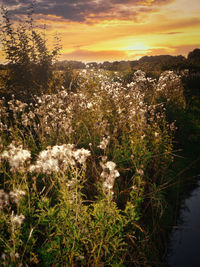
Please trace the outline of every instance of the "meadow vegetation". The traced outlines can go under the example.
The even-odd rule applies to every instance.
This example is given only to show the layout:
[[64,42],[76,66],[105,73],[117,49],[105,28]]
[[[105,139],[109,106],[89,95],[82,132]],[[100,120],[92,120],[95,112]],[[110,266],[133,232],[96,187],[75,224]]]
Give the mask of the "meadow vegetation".
[[13,29],[7,14],[4,9],[4,25],[2,39],[5,53],[9,61],[6,72],[1,74],[0,125],[0,241],[1,261],[4,266],[161,266],[161,254],[160,245],[162,241],[161,222],[165,217],[168,206],[166,190],[175,183],[174,174],[171,170],[175,155],[174,138],[177,126],[177,114],[185,114],[187,103],[182,78],[173,71],[164,71],[158,79],[149,78],[142,70],[135,71],[132,75],[131,81],[127,81],[126,77],[123,73],[92,69],[87,69],[58,73],[53,72],[54,57],[59,53],[59,45],[52,52],[47,49],[45,41],[40,34],[33,29],[31,19],[28,26],[20,26],[17,30]]

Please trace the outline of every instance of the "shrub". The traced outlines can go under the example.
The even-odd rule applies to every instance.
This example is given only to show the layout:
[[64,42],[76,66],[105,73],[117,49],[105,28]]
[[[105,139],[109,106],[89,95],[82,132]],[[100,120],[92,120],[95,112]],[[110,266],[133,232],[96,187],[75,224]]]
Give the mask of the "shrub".
[[7,72],[4,78],[4,86],[7,93],[10,97],[13,93],[18,100],[26,101],[30,100],[34,94],[40,95],[42,92],[46,92],[49,87],[49,84],[53,76],[53,63],[60,50],[58,42],[55,45],[54,49],[51,51],[48,50],[45,37],[40,33],[35,30],[33,25],[32,14],[28,14],[28,19],[26,23],[21,24],[15,28],[9,17],[8,11],[3,6],[1,9],[3,19],[1,29],[1,41],[7,62]]

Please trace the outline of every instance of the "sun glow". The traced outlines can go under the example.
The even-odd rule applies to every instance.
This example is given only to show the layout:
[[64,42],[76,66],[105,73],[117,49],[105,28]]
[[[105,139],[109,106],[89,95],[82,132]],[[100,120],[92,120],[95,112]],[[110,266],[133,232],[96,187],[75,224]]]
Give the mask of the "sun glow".
[[125,48],[125,50],[132,51],[146,51],[150,49],[151,48],[147,45],[143,43],[136,43],[133,45],[129,46]]

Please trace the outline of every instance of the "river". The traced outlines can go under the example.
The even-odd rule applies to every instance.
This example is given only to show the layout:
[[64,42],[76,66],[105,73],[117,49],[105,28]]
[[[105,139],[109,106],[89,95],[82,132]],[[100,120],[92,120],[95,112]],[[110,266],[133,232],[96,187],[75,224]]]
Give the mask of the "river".
[[180,212],[180,216],[178,221],[177,226],[173,227],[173,229],[169,243],[168,255],[166,259],[168,266],[173,267],[200,267],[200,181],[199,181],[196,188],[192,191],[189,197],[184,200],[181,206]]

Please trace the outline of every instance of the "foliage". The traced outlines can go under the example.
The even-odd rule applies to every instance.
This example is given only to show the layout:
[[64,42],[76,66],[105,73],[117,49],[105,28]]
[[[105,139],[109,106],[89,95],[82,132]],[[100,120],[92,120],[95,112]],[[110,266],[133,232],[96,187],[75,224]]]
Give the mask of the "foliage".
[[51,51],[48,50],[45,37],[34,29],[32,17],[32,13],[28,14],[27,22],[19,25],[15,28],[11,22],[8,12],[4,7],[1,8],[3,19],[1,29],[1,41],[7,62],[7,74],[4,78],[4,86],[6,90],[6,94],[10,96],[14,94],[19,100],[26,101],[35,94],[40,94],[47,91],[50,82],[53,76],[53,63],[60,50],[60,47],[58,41],[55,45],[54,49]]
[[195,70],[199,70],[200,68],[200,49],[197,48],[192,51],[190,52],[189,53],[187,58],[190,65],[190,69],[191,68]]
[[[162,218],[166,207],[165,196],[163,191],[169,182],[167,172],[173,160],[173,144],[174,122],[167,123],[165,106],[168,104],[184,108],[185,103],[179,77],[172,72],[164,72],[158,81],[147,77],[144,72],[138,71],[133,74],[132,79],[128,84],[119,74],[101,70],[85,69],[72,74],[77,79],[70,82],[72,90],[63,87],[51,93],[35,96],[34,103],[20,101],[13,96],[8,102],[3,97],[0,101],[1,108],[0,127],[1,138],[0,157],[0,170],[3,178],[0,183],[0,194],[1,224],[0,239],[1,255],[3,264],[28,265],[38,264],[42,266],[56,265],[121,266],[130,264],[133,266],[150,265],[159,254],[158,249],[151,253],[148,247],[155,245],[152,231],[158,228],[158,219]],[[148,221],[148,227],[142,220]]]

